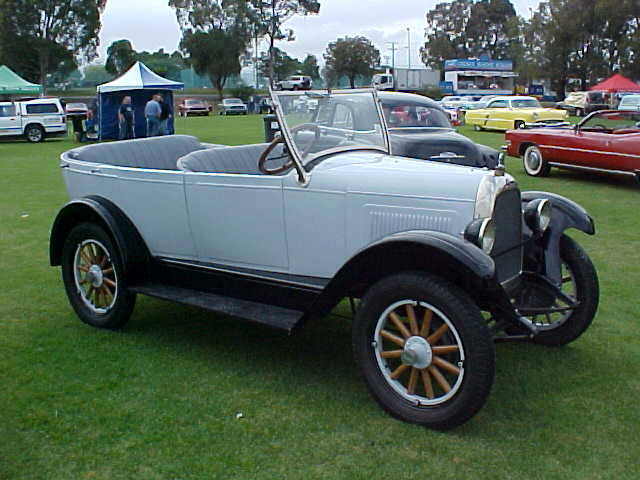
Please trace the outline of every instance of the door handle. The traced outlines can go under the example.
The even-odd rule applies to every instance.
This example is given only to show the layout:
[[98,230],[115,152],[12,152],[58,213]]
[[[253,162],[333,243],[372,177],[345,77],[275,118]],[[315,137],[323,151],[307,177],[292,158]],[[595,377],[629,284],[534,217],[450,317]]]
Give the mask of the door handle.
[[90,173],[102,173],[101,169],[99,168],[92,168],[91,170],[90,168]]

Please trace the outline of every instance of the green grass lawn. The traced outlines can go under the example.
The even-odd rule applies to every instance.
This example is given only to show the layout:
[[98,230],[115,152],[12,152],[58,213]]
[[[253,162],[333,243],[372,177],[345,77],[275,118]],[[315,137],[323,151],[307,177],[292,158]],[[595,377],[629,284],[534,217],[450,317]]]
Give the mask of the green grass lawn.
[[[556,171],[547,179],[525,177],[520,160],[508,159],[507,168],[524,189],[553,191],[581,203],[595,217],[598,235],[571,234],[587,249],[599,271],[602,303],[593,326],[580,340],[562,349],[516,344],[497,344],[497,378],[486,408],[466,425],[446,434],[399,422],[386,415],[369,396],[352,361],[349,322],[335,314],[289,338],[279,332],[154,299],[140,296],[132,321],[120,332],[102,331],[80,323],[67,302],[58,268],[48,267],[48,234],[57,211],[67,200],[58,164],[60,153],[74,146],[69,138],[32,145],[19,141],[0,144],[0,479],[334,479],[418,479],[636,479],[640,477],[640,360],[638,288],[640,282],[638,209],[640,190],[631,180]],[[259,142],[264,137],[261,117],[217,117],[178,119],[177,132],[193,134],[208,142],[235,144]],[[480,142],[499,148],[504,135],[461,128],[461,132]],[[346,306],[337,313],[348,315]]]

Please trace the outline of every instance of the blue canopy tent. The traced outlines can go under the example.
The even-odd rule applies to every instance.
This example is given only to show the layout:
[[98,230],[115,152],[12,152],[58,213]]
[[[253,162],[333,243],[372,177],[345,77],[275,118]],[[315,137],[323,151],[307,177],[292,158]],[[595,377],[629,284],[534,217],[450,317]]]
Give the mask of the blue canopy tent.
[[[185,84],[163,78],[152,71],[141,62],[136,62],[129,70],[115,80],[101,85],[97,87],[98,96],[99,140],[118,139],[119,135],[118,110],[125,96],[131,96],[134,109],[134,121],[135,125],[134,132],[136,138],[146,137],[146,122],[144,114],[144,107],[154,94],[159,93],[170,106],[173,112],[173,91],[183,89]],[[168,132],[174,133],[173,116],[169,121]]]

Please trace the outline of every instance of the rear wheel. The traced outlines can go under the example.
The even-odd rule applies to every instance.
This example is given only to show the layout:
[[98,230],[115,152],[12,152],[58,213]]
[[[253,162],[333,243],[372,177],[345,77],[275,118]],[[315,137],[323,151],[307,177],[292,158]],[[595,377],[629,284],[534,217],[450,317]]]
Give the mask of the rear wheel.
[[353,323],[353,341],[355,358],[370,392],[378,403],[393,416],[405,421],[443,430],[452,428],[466,422],[482,408],[490,392],[494,377],[495,364],[493,339],[483,321],[480,311],[466,293],[444,279],[419,272],[411,272],[387,277],[371,287],[364,297]]
[[543,157],[542,153],[537,145],[531,145],[526,148],[523,158],[523,164],[526,173],[531,176],[543,177],[548,176],[551,168]]
[[82,223],[71,230],[64,243],[62,255],[62,274],[67,296],[76,313],[83,322],[99,328],[116,329],[122,327],[128,320],[134,308],[136,295],[128,290],[121,258],[111,239],[103,228],[93,223]]
[[484,129],[480,125],[474,124],[474,126],[473,127],[475,131],[483,131]]
[[45,133],[43,128],[39,125],[32,124],[34,125],[28,125],[25,130],[25,138],[30,142],[35,143],[42,142],[45,137]]
[[514,129],[521,129],[525,128],[525,122],[519,120],[514,122]]

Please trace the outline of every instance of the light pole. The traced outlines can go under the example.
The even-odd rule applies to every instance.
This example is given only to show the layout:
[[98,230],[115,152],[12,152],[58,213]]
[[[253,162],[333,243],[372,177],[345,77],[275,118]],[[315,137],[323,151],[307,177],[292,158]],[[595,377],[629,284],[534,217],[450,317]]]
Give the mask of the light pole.
[[407,36],[408,44],[407,48],[408,52],[408,68],[411,69],[411,45],[410,28],[408,27],[406,28],[407,32]]
[[392,71],[395,72],[395,52],[396,48],[395,46],[395,42],[386,42],[391,45],[392,59]]

